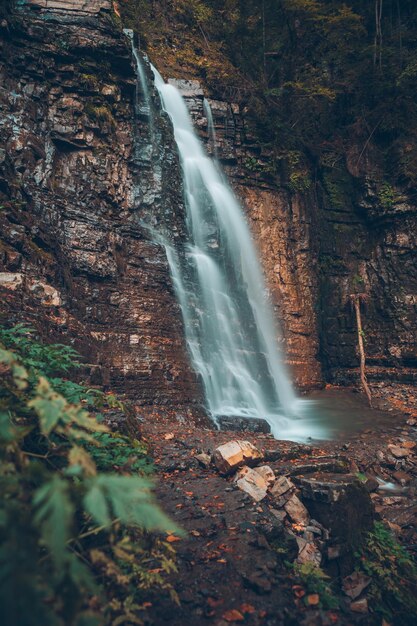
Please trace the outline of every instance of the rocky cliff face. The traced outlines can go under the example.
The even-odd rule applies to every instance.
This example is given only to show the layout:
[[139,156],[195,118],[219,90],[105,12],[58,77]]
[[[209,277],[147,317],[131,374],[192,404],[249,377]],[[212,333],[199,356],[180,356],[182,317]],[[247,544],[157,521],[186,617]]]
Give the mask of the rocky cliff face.
[[196,81],[175,81],[186,99],[190,110],[210,151],[216,151],[243,203],[258,246],[277,316],[283,327],[287,357],[297,386],[306,389],[316,386],[327,380],[342,384],[356,384],[358,377],[357,331],[349,296],[360,292],[366,296],[363,315],[370,380],[399,380],[410,383],[417,378],[417,282],[416,259],[417,208],[400,190],[383,192],[383,172],[378,170],[378,158],[362,158],[354,138],[344,166],[337,169],[336,181],[334,172],[319,172],[319,181],[314,188],[301,193],[282,185],[278,187],[268,175],[268,159],[261,152],[245,118],[245,111],[235,103],[210,100],[216,137],[209,135],[201,85]]
[[[155,232],[162,232],[172,240],[183,237],[183,194],[179,165],[170,124],[160,109],[156,94],[150,90],[155,122],[151,133],[148,113],[136,99],[136,81],[129,41],[113,21],[108,0],[35,0],[1,22],[0,221],[0,277],[3,315],[13,321],[25,318],[55,340],[72,341],[91,364],[90,379],[130,392],[140,403],[197,406],[202,400],[201,389],[189,365],[179,307],[175,300],[164,248],[156,242]],[[348,296],[358,291],[368,296],[363,316],[371,378],[414,380],[417,372],[417,279],[415,267],[417,222],[415,206],[398,192],[381,194],[375,162],[351,150],[343,180],[334,182],[334,171],[319,173],[319,183],[302,194],[268,177],[268,159],[260,151],[239,105],[226,101],[210,101],[217,137],[209,137],[201,85],[192,81],[177,81],[209,150],[216,151],[244,205],[260,253],[274,307],[282,325],[287,357],[297,386],[306,390],[328,380],[347,384],[357,379],[356,327]]]
[[106,2],[94,2],[64,3],[35,3],[18,10],[1,24],[0,113],[0,201],[1,207],[0,278],[3,316],[14,322],[24,318],[55,340],[72,341],[91,364],[90,380],[133,393],[139,403],[168,404],[176,407],[198,403],[202,397],[195,377],[188,364],[180,311],[174,295],[164,248],[151,237],[149,229],[169,229],[171,239],[182,236],[183,211],[181,177],[171,129],[154,93],[154,147],[150,139],[148,120],[142,111],[135,111],[136,83],[129,40],[113,22]]
[[216,152],[244,206],[258,248],[277,318],[281,324],[284,341],[284,349],[296,386],[306,390],[323,384],[323,378],[319,355],[319,324],[316,305],[319,294],[318,263],[318,246],[313,236],[316,219],[307,203],[283,190],[278,190],[266,177],[259,174],[256,147],[249,133],[239,106],[225,101],[208,100],[212,113],[215,130],[215,138],[210,134],[203,102],[204,93],[198,81],[172,80],[182,93],[209,152]]

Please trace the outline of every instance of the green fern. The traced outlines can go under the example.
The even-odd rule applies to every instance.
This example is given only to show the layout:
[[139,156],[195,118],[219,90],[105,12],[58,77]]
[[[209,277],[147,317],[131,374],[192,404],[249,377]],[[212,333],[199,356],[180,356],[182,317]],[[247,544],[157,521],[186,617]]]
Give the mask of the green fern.
[[[131,442],[123,436],[113,434],[95,418],[96,405],[124,407],[117,398],[84,388],[78,384],[58,378],[59,393],[47,376],[47,372],[71,371],[73,349],[41,345],[35,341],[33,332],[22,325],[12,330],[1,329],[0,341],[0,488],[2,495],[0,503],[0,622],[3,626],[30,625],[137,623],[134,606],[146,589],[155,588],[174,594],[165,576],[174,567],[172,555],[156,547],[161,540],[154,534],[145,534],[150,532],[180,532],[154,502],[151,479],[129,473],[138,461],[145,463],[147,449],[138,442]],[[118,567],[117,546],[126,539],[130,552],[141,556],[135,568],[131,567],[125,588],[117,588],[117,602],[109,571]],[[103,597],[104,617],[89,609],[90,593]],[[100,566],[93,557],[94,550],[99,551],[107,563],[107,571],[99,573]],[[152,562],[160,577],[146,577],[147,563]],[[123,473],[114,473],[116,459]],[[141,584],[142,578],[148,580],[150,587]]]

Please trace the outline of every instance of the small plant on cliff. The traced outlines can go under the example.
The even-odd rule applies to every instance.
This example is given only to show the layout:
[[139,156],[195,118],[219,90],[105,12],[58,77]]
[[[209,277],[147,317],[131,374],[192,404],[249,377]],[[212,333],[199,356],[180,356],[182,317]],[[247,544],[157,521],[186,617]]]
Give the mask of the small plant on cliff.
[[296,171],[290,174],[289,184],[292,191],[297,192],[303,193],[307,192],[310,188],[312,184],[311,178],[307,172]]
[[94,121],[101,125],[107,124],[110,128],[114,128],[116,126],[116,122],[110,109],[107,105],[103,105],[99,106],[89,104],[85,107],[85,111],[88,116]]
[[246,169],[252,172],[258,172],[262,171],[262,167],[258,160],[254,157],[249,157],[244,160],[243,164]]
[[93,74],[83,73],[80,76],[80,81],[82,85],[85,89],[90,91],[97,92],[100,90],[100,82],[97,76]]
[[[97,421],[85,403],[72,402],[64,395],[57,392],[42,371],[66,371],[79,362],[73,350],[64,346],[44,346],[36,342],[32,331],[21,326],[12,330],[1,329],[0,350],[0,486],[2,497],[0,504],[0,620],[4,626],[31,625],[130,624],[139,623],[138,614],[150,588],[165,590],[176,598],[164,576],[175,569],[172,547],[162,537],[148,532],[173,530],[174,525],[157,506],[153,498],[150,479],[133,474],[127,458],[123,466],[115,467],[103,462],[106,446],[111,446],[107,427]],[[93,445],[102,453],[91,454]]]
[[393,205],[395,197],[395,193],[393,188],[388,182],[384,182],[381,186],[378,191],[378,197],[382,207],[385,209],[390,209]]
[[377,522],[369,534],[361,552],[357,554],[357,569],[361,570],[372,579],[368,594],[372,608],[390,622],[400,626],[409,624],[417,623],[417,568],[411,557],[407,552],[395,539],[389,530],[381,522]]

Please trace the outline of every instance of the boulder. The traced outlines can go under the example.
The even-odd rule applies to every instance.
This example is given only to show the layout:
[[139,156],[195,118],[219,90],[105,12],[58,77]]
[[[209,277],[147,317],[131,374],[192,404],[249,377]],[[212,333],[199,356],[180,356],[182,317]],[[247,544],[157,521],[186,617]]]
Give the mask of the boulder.
[[217,416],[216,420],[220,429],[225,430],[245,432],[260,433],[268,434],[271,432],[271,428],[267,421],[261,418],[234,416]]
[[273,470],[268,465],[264,465],[256,468],[255,471],[262,476],[266,483],[268,487],[269,487],[274,484],[275,480],[275,474]]
[[262,454],[254,445],[247,441],[236,440],[230,441],[216,448],[213,454],[213,460],[219,472],[224,475],[230,474],[244,465],[256,465],[262,458]]
[[198,453],[200,454],[196,454],[194,458],[199,462],[199,464],[206,468],[206,469],[210,467],[211,461],[211,456],[205,453]]
[[297,524],[303,524],[307,525],[310,519],[309,513],[306,508],[296,494],[293,494],[283,507],[292,521]]
[[348,576],[343,579],[342,587],[345,594],[353,600],[359,597],[364,590],[371,582],[371,578],[367,576],[360,572],[355,571],[355,572]]
[[0,272],[0,286],[13,291],[17,289],[18,287],[22,285],[23,281],[23,273]]
[[301,491],[301,496],[312,517],[320,522],[324,527],[330,531],[330,541],[327,547],[327,558],[332,563],[331,574],[345,576],[351,573],[354,565],[354,553],[360,546],[366,534],[373,527],[373,505],[369,494],[364,484],[359,481],[355,475],[320,472],[293,478]]
[[320,552],[318,548],[314,542],[308,541],[300,537],[296,537],[299,552],[298,556],[296,560],[298,564],[311,563],[318,567],[320,566],[322,557]]
[[262,475],[261,473],[245,465],[238,473],[235,478],[235,482],[238,487],[250,495],[254,500],[258,502],[265,498],[267,494],[268,483]]
[[368,603],[366,598],[362,598],[360,599],[355,601],[350,604],[350,610],[356,613],[364,614],[368,612]]
[[285,476],[279,476],[275,481],[270,491],[270,494],[273,499],[279,498],[290,490],[294,488],[294,484]]
[[388,448],[393,457],[397,459],[401,459],[406,457],[412,454],[412,449],[408,447],[396,445],[389,445]]

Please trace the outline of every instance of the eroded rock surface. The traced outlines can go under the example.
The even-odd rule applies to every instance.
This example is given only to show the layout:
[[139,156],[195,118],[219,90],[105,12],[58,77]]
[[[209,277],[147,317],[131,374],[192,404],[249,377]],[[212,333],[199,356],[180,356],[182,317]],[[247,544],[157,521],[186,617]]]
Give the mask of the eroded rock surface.
[[279,185],[268,173],[270,163],[267,148],[260,146],[245,114],[245,103],[209,99],[216,133],[216,140],[210,135],[203,105],[204,90],[198,81],[173,81],[184,95],[192,115],[210,152],[217,154],[244,205],[258,247],[276,314],[282,325],[284,338],[283,350],[297,386],[305,389],[317,386],[325,379],[342,384],[355,384],[358,379],[358,361],[355,319],[349,303],[349,295],[359,289],[367,295],[363,319],[365,327],[368,371],[371,382],[392,380],[410,384],[417,379],[417,283],[416,260],[417,207],[410,196],[396,189],[390,206],[383,203],[378,190],[384,175],[380,170],[378,157],[358,159],[363,141],[358,148],[353,137],[343,167],[316,173],[319,179],[314,187],[301,193],[287,184]]
[[109,2],[49,2],[24,4],[0,26],[1,63],[0,68],[0,206],[0,264],[1,314],[9,323],[23,318],[52,339],[73,343],[91,365],[84,373],[93,382],[131,393],[139,404],[170,404],[178,407],[196,405],[203,397],[185,350],[181,313],[176,301],[165,252],[155,232],[171,241],[183,237],[183,193],[179,165],[171,128],[155,93],[150,90],[154,114],[154,138],[150,134],[149,120],[135,105],[138,93],[129,40],[111,19]]

